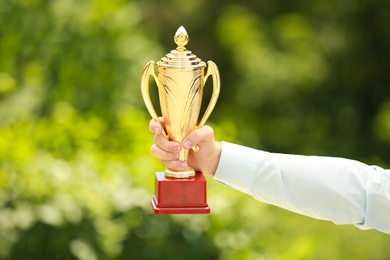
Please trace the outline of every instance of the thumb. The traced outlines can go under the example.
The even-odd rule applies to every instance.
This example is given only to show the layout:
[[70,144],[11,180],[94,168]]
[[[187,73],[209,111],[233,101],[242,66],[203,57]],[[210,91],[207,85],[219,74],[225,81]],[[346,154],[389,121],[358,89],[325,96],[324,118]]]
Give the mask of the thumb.
[[213,129],[209,126],[208,127],[207,125],[200,128],[198,128],[189,133],[185,139],[183,141],[183,147],[186,149],[190,149],[199,144],[206,142],[212,141],[214,138],[214,133]]

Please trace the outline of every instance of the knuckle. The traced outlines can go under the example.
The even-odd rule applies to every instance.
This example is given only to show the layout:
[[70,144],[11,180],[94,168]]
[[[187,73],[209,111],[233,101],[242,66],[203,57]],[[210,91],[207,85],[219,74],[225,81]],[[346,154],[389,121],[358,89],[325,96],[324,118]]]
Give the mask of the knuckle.
[[153,142],[156,143],[158,140],[158,136],[156,133],[153,138]]
[[169,161],[162,159],[160,160],[163,165],[167,167],[169,167]]
[[149,122],[149,129],[151,132],[155,132],[153,130],[156,126],[156,121],[154,119],[150,119],[152,120]]
[[150,148],[150,153],[154,156],[156,156],[156,153],[157,147],[154,143]]
[[201,138],[201,134],[199,130],[196,130],[192,132],[191,139],[194,140],[199,140]]
[[207,136],[214,135],[214,131],[213,128],[207,125],[203,127],[205,128],[204,129],[205,133]]

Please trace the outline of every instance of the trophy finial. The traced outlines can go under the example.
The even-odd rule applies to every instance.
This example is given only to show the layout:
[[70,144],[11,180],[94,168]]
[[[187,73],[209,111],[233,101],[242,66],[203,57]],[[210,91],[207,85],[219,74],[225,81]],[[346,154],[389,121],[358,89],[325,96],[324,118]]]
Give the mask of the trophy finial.
[[183,26],[180,26],[175,35],[174,38],[175,43],[178,45],[177,50],[178,51],[185,51],[186,49],[184,46],[188,43],[189,39],[187,32]]

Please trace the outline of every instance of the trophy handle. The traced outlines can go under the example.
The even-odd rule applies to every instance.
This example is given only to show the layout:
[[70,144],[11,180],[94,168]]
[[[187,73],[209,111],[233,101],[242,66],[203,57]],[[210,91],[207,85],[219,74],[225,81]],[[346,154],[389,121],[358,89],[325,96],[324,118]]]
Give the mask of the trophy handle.
[[149,88],[149,79],[151,74],[153,76],[156,83],[157,85],[158,79],[156,75],[155,76],[154,68],[155,62],[153,61],[149,61],[146,65],[143,70],[141,81],[141,91],[144,102],[148,111],[152,118],[158,122],[162,130],[162,134],[167,138],[167,135],[163,126],[162,126],[157,114],[154,108],[150,97]]
[[206,72],[204,83],[204,85],[210,75],[212,76],[213,82],[213,90],[211,98],[207,108],[198,126],[198,127],[202,127],[205,123],[209,117],[215,106],[220,92],[220,78],[219,71],[215,63],[211,61],[207,61],[208,66],[207,73]]

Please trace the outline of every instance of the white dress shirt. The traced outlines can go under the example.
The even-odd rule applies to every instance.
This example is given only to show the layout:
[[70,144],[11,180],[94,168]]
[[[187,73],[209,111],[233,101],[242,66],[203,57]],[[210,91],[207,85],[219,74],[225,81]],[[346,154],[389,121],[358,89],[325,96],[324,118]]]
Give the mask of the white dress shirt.
[[258,200],[270,204],[301,214],[318,219],[332,221],[337,224],[352,224],[361,229],[375,229],[390,234],[390,170],[385,170],[376,166],[371,166],[352,160],[340,158],[312,156],[291,155],[271,153],[229,143],[223,142],[220,161],[214,178],[218,181],[252,196]]

